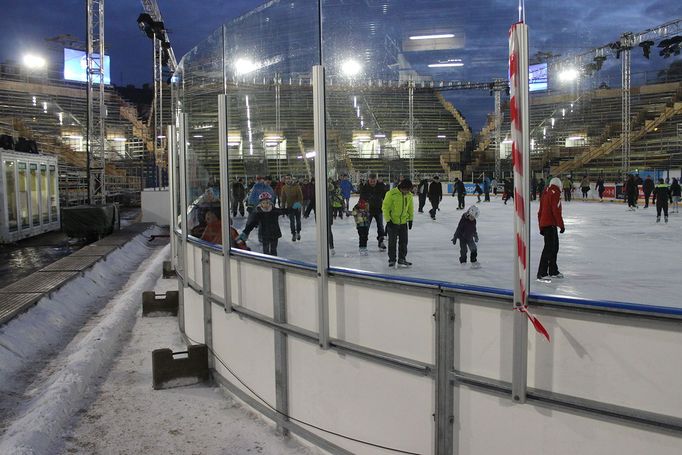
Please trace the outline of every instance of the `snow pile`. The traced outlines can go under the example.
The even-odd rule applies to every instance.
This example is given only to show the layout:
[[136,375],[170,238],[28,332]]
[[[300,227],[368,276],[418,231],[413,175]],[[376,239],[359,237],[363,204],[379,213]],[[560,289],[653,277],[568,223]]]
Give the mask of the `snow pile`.
[[[48,453],[51,446],[68,427],[72,418],[83,406],[91,387],[109,368],[114,356],[134,323],[136,314],[140,306],[142,292],[151,288],[161,274],[163,260],[167,258],[170,247],[167,246],[144,262],[123,289],[111,301],[107,308],[106,315],[85,336],[68,346],[65,352],[70,353],[60,364],[47,382],[41,386],[22,416],[14,421],[7,431],[3,440],[0,444],[0,453],[24,454],[37,453]],[[78,289],[65,289],[64,296],[68,295],[74,304],[88,295],[79,295]],[[30,313],[30,320],[40,321],[36,314]],[[42,324],[38,324],[28,324],[32,329]]]

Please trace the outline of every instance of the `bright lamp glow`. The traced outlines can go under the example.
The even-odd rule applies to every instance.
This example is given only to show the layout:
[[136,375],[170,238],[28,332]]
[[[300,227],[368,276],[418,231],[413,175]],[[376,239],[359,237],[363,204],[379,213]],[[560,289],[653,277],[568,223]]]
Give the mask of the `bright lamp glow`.
[[449,33],[445,34],[441,34],[425,35],[410,36],[409,39],[412,40],[420,40],[435,39],[439,39],[452,38],[456,35]]
[[344,75],[348,77],[353,77],[358,75],[362,71],[362,67],[358,61],[350,59],[343,62],[341,66],[341,70]]
[[459,62],[448,62],[444,63],[439,63],[429,64],[428,67],[431,68],[436,68],[457,67],[463,67],[465,63]]
[[241,75],[249,73],[259,69],[259,65],[248,59],[240,58],[235,61],[234,66],[235,71],[237,75]]
[[23,64],[30,69],[38,69],[46,67],[46,60],[38,55],[28,54],[23,57]]
[[563,82],[570,82],[574,81],[578,78],[579,74],[578,70],[573,68],[572,68],[561,71],[558,76],[560,81]]

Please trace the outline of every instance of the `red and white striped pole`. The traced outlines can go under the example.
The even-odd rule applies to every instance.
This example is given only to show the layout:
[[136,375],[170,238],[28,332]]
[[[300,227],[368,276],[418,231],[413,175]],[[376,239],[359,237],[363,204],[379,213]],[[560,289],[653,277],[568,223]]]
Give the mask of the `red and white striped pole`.
[[509,57],[511,128],[513,173],[514,177],[514,195],[515,217],[514,222],[516,259],[514,263],[514,309],[526,315],[533,324],[536,330],[549,340],[549,335],[538,319],[527,310],[530,275],[530,250],[529,246],[530,232],[530,168],[529,131],[528,58],[528,29],[520,13],[520,21],[512,26],[509,33]]

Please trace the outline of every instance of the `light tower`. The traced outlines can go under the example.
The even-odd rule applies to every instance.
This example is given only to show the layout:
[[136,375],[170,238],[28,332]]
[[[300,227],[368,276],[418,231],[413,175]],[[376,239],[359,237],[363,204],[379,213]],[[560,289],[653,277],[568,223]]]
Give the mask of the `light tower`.
[[87,113],[86,147],[87,153],[88,203],[97,205],[106,203],[105,168],[106,153],[105,126],[106,109],[104,99],[104,0],[86,0],[87,44]]

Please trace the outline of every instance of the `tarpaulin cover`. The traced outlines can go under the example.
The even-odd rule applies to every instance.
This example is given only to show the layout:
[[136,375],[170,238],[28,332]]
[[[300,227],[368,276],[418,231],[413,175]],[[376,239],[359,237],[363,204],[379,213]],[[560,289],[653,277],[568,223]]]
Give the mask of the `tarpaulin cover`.
[[110,234],[118,225],[118,209],[116,205],[111,204],[100,206],[91,206],[85,205],[81,206],[62,208],[62,229],[68,236],[78,238],[96,236],[100,237]]

